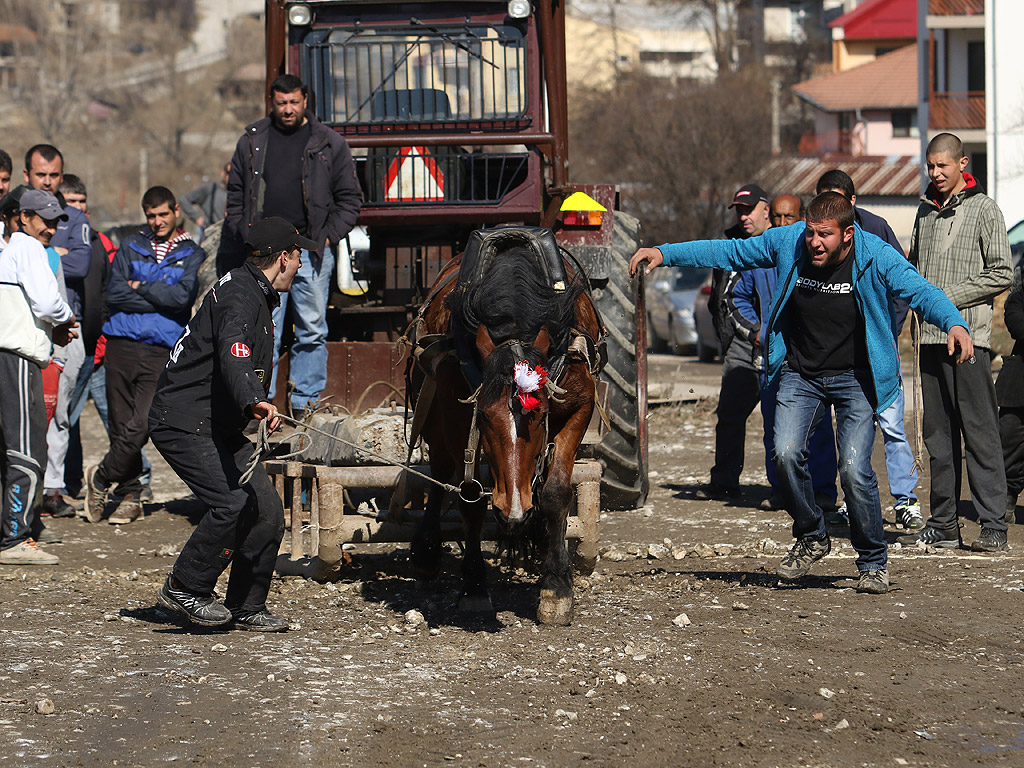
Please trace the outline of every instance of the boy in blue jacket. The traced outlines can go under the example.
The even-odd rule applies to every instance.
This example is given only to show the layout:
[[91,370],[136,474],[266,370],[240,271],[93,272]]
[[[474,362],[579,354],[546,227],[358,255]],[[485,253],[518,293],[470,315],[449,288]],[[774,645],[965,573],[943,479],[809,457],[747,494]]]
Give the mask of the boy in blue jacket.
[[646,262],[646,273],[661,265],[715,267],[738,269],[778,266],[779,282],[771,304],[765,347],[767,380],[779,382],[775,430],[776,460],[781,489],[793,520],[794,545],[776,568],[780,579],[790,581],[800,578],[832,549],[821,510],[815,503],[808,465],[808,436],[833,407],[836,415],[840,473],[847,498],[853,546],[857,552],[858,592],[877,594],[888,592],[887,554],[877,482],[871,463],[876,416],[894,402],[900,391],[900,372],[889,293],[905,299],[931,323],[947,332],[947,353],[963,364],[973,357],[973,343],[963,318],[943,292],[925,280],[900,253],[856,224],[852,203],[837,192],[825,192],[813,199],[807,209],[806,223],[770,229],[758,237],[740,241],[699,241],[639,249],[629,262],[631,276]]

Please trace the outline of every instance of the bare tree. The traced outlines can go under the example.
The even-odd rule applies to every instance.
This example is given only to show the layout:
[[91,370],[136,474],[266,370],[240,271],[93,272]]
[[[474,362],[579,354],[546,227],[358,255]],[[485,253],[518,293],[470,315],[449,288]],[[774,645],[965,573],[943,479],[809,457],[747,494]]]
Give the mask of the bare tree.
[[644,221],[645,241],[650,243],[720,236],[726,219],[726,206],[737,186],[752,180],[769,154],[769,87],[764,77],[753,70],[721,77],[712,84],[670,82],[644,74],[626,75],[619,89],[591,94],[571,112],[571,156],[573,179],[585,183],[622,183],[624,207]]

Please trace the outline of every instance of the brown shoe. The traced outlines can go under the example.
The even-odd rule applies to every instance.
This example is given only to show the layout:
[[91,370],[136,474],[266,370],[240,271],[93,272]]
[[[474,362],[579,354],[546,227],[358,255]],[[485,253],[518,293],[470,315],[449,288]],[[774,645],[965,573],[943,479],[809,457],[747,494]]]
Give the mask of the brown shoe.
[[84,511],[82,517],[92,523],[98,523],[102,518],[108,489],[98,484],[96,477],[98,465],[92,465],[86,471],[86,486]]
[[122,500],[115,511],[108,519],[108,523],[115,525],[120,525],[132,523],[143,514],[143,506],[135,494],[128,493]]

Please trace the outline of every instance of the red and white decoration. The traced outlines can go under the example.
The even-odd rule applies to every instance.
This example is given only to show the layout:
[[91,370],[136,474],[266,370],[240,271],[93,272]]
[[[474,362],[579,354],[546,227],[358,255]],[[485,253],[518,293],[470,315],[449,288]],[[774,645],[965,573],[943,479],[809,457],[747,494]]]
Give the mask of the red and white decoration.
[[541,365],[531,368],[527,360],[521,360],[514,365],[513,380],[517,388],[516,395],[519,399],[524,411],[532,410],[540,406],[540,400],[532,393],[537,391],[547,383],[548,372]]
[[238,342],[233,344],[230,350],[232,355],[238,358],[249,358],[251,353],[249,346],[240,342]]

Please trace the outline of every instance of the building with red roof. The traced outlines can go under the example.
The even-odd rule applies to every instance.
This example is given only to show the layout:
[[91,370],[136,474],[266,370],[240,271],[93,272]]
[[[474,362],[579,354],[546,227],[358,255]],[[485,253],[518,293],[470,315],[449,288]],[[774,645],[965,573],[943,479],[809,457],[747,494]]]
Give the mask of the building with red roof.
[[837,72],[855,67],[917,41],[917,10],[918,0],[866,0],[852,10],[830,23],[833,45],[833,69]]

